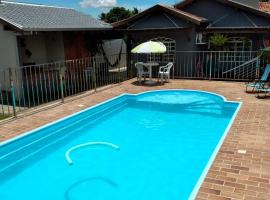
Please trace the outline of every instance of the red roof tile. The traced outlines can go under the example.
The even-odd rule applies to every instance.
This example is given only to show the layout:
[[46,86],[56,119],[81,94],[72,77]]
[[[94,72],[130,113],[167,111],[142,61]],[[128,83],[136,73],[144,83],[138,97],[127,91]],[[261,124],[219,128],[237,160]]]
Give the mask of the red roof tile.
[[270,2],[260,2],[259,5],[259,9],[266,12],[270,12]]

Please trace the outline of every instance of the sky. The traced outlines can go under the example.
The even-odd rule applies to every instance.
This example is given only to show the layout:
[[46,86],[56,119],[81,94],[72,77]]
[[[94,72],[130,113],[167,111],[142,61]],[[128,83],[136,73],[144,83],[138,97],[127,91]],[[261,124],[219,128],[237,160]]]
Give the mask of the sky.
[[122,6],[127,8],[131,8],[136,7],[141,10],[143,10],[152,6],[158,3],[166,4],[170,4],[171,5],[177,3],[182,0],[14,0],[12,1],[27,3],[43,4],[47,5],[58,6],[62,7],[75,8],[75,9],[91,15],[97,18],[101,12],[107,12],[111,7],[116,6]]

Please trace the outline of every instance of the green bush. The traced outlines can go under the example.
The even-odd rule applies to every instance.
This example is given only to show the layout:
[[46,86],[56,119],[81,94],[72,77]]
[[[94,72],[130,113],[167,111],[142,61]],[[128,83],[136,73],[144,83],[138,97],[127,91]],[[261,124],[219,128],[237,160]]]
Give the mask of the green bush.
[[0,114],[0,120],[1,120],[11,117],[9,115]]
[[216,50],[223,50],[224,48],[224,47],[228,41],[229,39],[226,35],[215,33],[215,34],[211,36],[209,41],[210,41],[211,46]]

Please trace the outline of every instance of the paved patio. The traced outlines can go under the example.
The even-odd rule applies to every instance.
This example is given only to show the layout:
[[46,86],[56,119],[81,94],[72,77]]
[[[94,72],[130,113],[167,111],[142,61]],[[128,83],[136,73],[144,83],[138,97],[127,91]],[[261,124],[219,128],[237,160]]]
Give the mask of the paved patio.
[[[258,99],[252,94],[247,94],[244,92],[245,88],[243,83],[231,82],[204,81],[184,80],[176,80],[161,86],[150,87],[144,86],[139,86],[132,83],[136,80],[134,79],[125,82],[113,88],[109,89],[57,106],[53,108],[0,125],[0,141],[3,141],[30,130],[81,110],[89,106],[94,105],[122,93],[138,93],[143,91],[168,88],[179,89],[195,89],[208,91],[218,93],[224,96],[229,100],[238,101],[240,97],[243,105],[220,151],[203,184],[197,197],[198,200],[234,200],[238,199],[255,200],[270,200],[270,98],[266,99]],[[246,150],[246,154],[239,153],[239,150]]]

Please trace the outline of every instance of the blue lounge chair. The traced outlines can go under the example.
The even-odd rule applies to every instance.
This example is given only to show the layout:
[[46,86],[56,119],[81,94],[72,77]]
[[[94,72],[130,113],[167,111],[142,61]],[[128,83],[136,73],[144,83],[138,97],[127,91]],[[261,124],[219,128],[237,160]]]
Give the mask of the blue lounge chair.
[[264,86],[267,81],[270,74],[270,64],[267,64],[265,68],[264,72],[260,79],[261,80],[259,80],[252,82],[246,83],[246,92],[248,92],[248,89],[251,88],[252,88],[252,91],[250,92],[254,92],[255,90],[258,91],[260,89],[264,89]]

